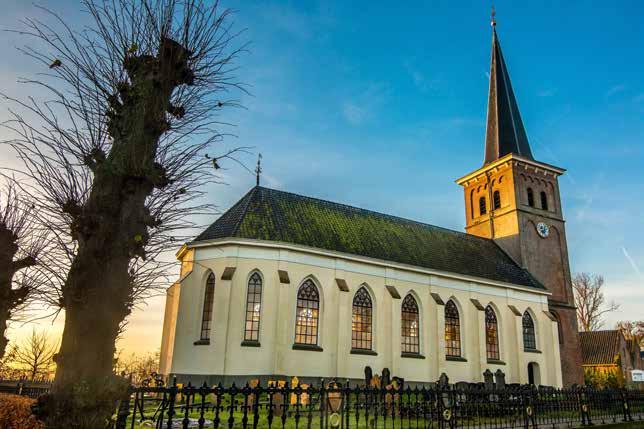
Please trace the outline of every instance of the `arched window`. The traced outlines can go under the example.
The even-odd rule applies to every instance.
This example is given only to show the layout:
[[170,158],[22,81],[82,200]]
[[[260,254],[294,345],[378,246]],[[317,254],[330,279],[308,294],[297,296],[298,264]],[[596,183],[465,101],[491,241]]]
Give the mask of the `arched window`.
[[372,350],[372,301],[370,296],[365,287],[361,287],[354,296],[352,308],[352,349]]
[[320,303],[318,290],[312,280],[308,279],[299,287],[297,298],[296,328],[295,333],[295,343],[300,344],[313,345],[317,345],[318,339],[318,327]]
[[533,189],[529,187],[528,189],[527,187],[527,194],[528,204],[530,207],[534,207],[535,205],[534,198],[534,194]]
[[540,195],[541,203],[541,208],[544,210],[548,210],[548,200],[547,195],[545,191],[541,191]]
[[259,335],[261,311],[262,278],[259,273],[255,272],[249,278],[247,291],[246,312],[246,318],[244,340],[249,341],[259,341]]
[[480,215],[483,215],[487,213],[487,210],[485,197],[480,197],[479,200],[479,207]]
[[402,336],[401,349],[402,353],[420,354],[419,339],[419,309],[416,301],[412,295],[408,294],[404,299],[402,305],[401,332]]
[[445,339],[446,355],[450,357],[461,357],[460,325],[460,318],[458,309],[455,303],[451,300],[445,304]]
[[215,275],[211,272],[207,278],[204,296],[200,339],[203,341],[209,341],[210,339],[212,321],[214,300],[215,280]]
[[522,322],[523,330],[523,334],[524,350],[536,350],[536,341],[534,321],[533,321],[532,317],[527,310],[523,315]]
[[476,217],[474,209],[474,189],[472,189],[470,193],[470,207],[471,217],[474,218]]
[[485,310],[485,323],[486,343],[486,347],[487,359],[496,360],[500,359],[499,347],[498,328],[498,323],[497,318],[495,312],[492,307],[488,305]]
[[501,201],[500,192],[497,190],[496,189],[493,193],[493,208],[495,209],[499,209],[501,206]]

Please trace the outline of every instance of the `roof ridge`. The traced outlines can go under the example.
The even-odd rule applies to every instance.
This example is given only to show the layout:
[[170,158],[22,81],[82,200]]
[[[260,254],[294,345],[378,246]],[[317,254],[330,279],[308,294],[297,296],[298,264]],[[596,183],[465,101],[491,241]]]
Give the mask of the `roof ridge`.
[[245,196],[243,197],[241,201],[246,200],[240,216],[238,218],[236,222],[231,235],[236,236],[238,232],[242,222],[248,210],[250,203],[252,200],[254,195],[261,186],[257,185],[249,190]]

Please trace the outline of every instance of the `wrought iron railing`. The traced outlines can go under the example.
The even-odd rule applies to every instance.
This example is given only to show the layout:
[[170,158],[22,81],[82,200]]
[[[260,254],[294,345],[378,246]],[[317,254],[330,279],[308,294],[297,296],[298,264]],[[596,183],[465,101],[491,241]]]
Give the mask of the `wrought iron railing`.
[[461,386],[452,385],[394,388],[350,387],[348,383],[322,383],[318,386],[297,385],[265,386],[207,386],[178,385],[167,386],[133,388],[128,399],[122,401],[115,419],[117,429],[150,427],[159,428],[272,429],[354,429],[487,428],[492,429],[515,428],[555,428],[605,424],[644,419],[644,392],[617,389],[595,390],[587,388],[561,389],[527,386],[507,386],[501,389],[486,389],[481,385]]
[[0,380],[0,393],[14,394],[34,398],[49,392],[51,383],[47,382],[34,382],[26,380]]

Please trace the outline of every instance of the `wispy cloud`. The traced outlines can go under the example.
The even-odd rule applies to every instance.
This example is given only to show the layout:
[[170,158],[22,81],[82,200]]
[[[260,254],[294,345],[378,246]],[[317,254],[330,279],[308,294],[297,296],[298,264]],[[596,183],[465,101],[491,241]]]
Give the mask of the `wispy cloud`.
[[406,60],[403,65],[406,71],[412,79],[415,86],[422,92],[426,92],[430,90],[436,89],[440,81],[437,79],[428,78],[425,73],[421,72],[410,60]]
[[608,90],[605,95],[608,97],[610,97],[626,90],[627,88],[628,87],[624,84],[617,84],[608,89]]
[[385,84],[379,83],[372,83],[365,90],[354,97],[346,100],[342,103],[342,113],[344,118],[352,125],[360,125],[364,123],[374,115],[376,110],[382,105],[386,97],[386,88]]

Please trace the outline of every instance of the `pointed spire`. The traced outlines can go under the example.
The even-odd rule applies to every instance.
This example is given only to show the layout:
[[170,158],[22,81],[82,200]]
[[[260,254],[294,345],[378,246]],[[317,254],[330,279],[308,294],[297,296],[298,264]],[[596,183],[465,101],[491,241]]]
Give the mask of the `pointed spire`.
[[528,140],[521,118],[510,80],[507,68],[502,53],[496,30],[495,12],[493,7],[491,23],[493,32],[490,77],[486,133],[485,164],[492,162],[510,153],[518,154],[529,159],[533,159]]

